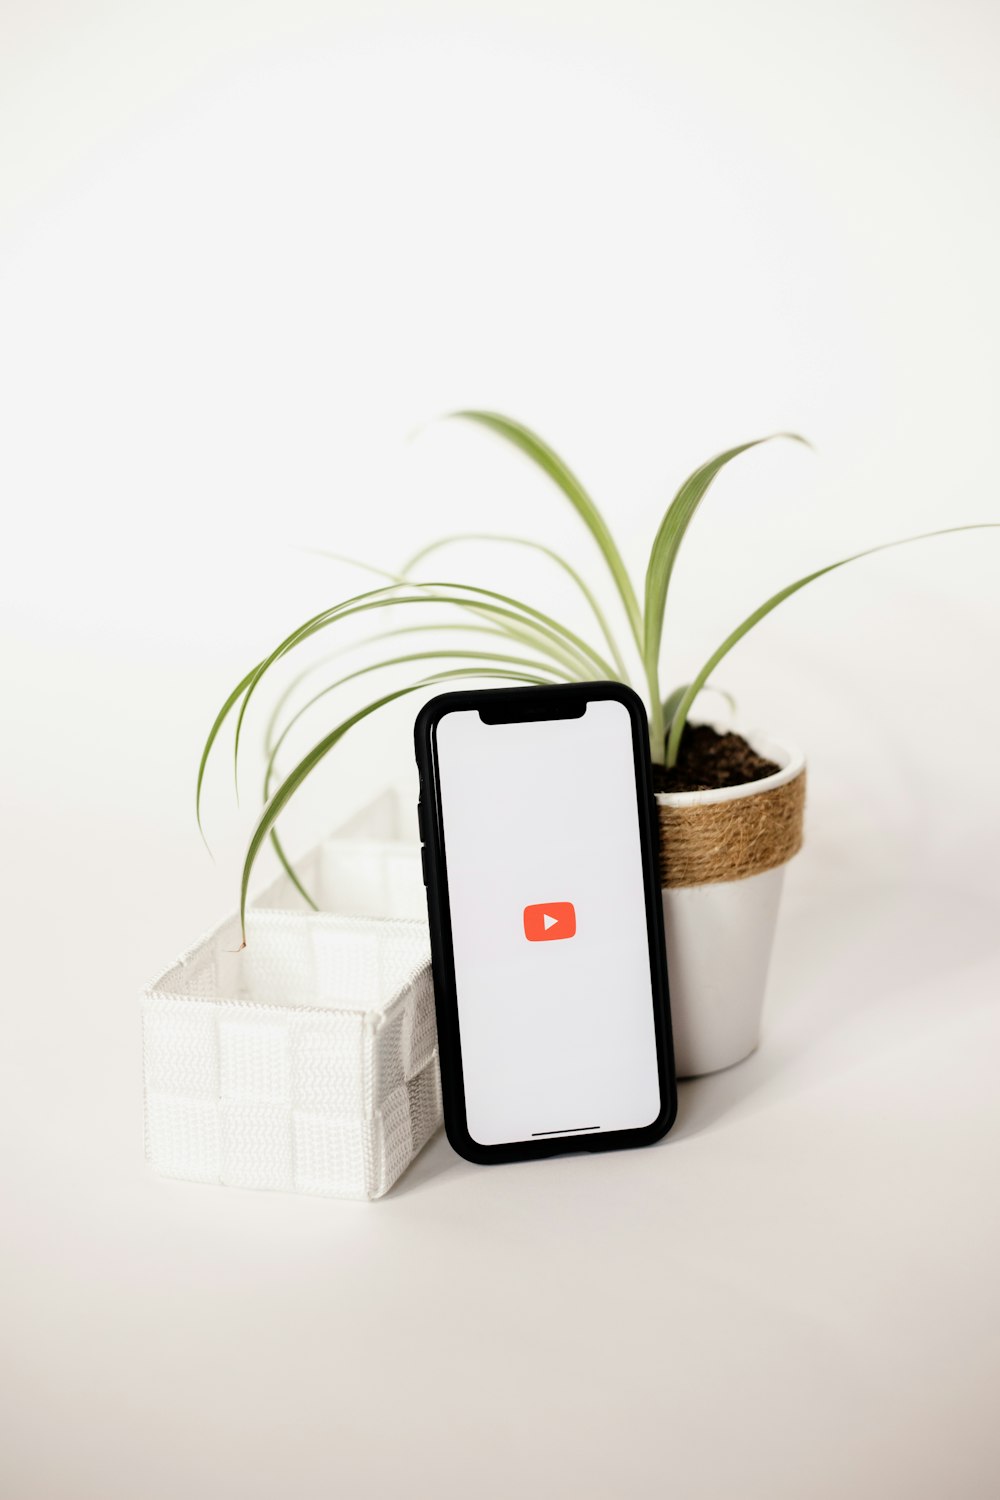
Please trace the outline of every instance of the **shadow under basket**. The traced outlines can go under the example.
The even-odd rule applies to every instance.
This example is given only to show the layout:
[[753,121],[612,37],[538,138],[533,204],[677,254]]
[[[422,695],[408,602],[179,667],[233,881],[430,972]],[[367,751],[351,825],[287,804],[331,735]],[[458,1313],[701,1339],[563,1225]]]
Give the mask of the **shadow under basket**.
[[342,1198],[375,1199],[386,1193],[442,1122],[433,992],[418,845],[399,838],[399,811],[388,794],[309,854],[297,868],[321,910],[309,910],[287,875],[275,882],[247,912],[247,947],[240,952],[239,919],[234,915],[168,968],[142,993],[145,1145],[148,1163],[165,1176],[249,1188],[294,1191]]

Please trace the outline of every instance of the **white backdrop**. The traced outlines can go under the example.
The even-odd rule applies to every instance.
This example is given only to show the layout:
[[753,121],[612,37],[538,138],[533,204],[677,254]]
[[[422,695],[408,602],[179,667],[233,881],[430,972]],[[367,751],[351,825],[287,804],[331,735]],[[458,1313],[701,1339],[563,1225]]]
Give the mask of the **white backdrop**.
[[[741,458],[716,482],[685,543],[668,614],[664,673],[682,680],[748,610],[803,571],[880,540],[967,521],[1000,520],[994,436],[1000,391],[1000,115],[995,84],[1000,17],[988,4],[572,3],[341,2],[5,3],[0,14],[0,460],[4,739],[3,815],[10,1191],[18,1229],[9,1248],[18,1494],[115,1494],[111,1412],[125,1387],[101,1385],[81,1417],[70,1349],[96,1338],[80,1307],[106,1319],[109,1368],[141,1368],[152,1334],[129,1341],[140,1293],[162,1298],[164,1268],[137,1226],[148,1212],[186,1265],[199,1257],[139,1161],[137,1028],[131,997],[141,981],[232,905],[259,772],[251,753],[242,813],[233,804],[224,752],[208,783],[212,865],[193,826],[193,775],[216,706],[251,663],[298,621],[366,581],[309,549],[330,548],[392,567],[423,540],[460,527],[535,534],[599,578],[595,548],[556,491],[486,433],[429,420],[460,405],[498,408],[534,425],[567,457],[603,507],[638,580],[663,507],[686,472],[723,446],[792,428],[816,447],[774,444]],[[721,676],[749,720],[804,745],[811,767],[808,847],[793,871],[774,978],[770,1029],[808,1072],[880,1016],[886,1069],[900,1028],[919,1046],[961,1001],[979,1020],[996,993],[997,692],[1000,532],[947,538],[863,562],[791,600],[735,651]],[[410,777],[412,703],[363,729],[291,812],[288,842],[301,849],[384,782]],[[941,1324],[977,1327],[1000,1226],[949,1205],[938,1279],[920,1285],[913,1307],[961,1281],[971,1299]],[[474,577],[579,619],[561,581],[514,552],[441,554],[445,576]],[[996,1447],[973,1400],[955,1432],[971,1494],[995,1492]],[[952,1183],[975,1140],[996,1171],[987,1079],[941,1172]],[[157,1423],[135,1410],[118,1480],[124,1493],[168,1494],[131,1473]],[[262,1235],[278,1285],[295,1259],[237,1194],[239,1234]],[[928,1421],[941,1392],[916,1386],[891,1440]],[[932,1101],[955,1062],[929,1045],[928,1125],[951,1116]],[[47,1422],[76,1422],[63,1460],[42,1452]],[[259,1453],[232,1493],[272,1494]],[[221,1284],[237,1231],[229,1220],[212,1243]],[[205,1353],[192,1332],[161,1391]],[[399,1200],[462,1216],[440,1190]],[[880,1447],[866,1428],[852,1485]],[[321,1214],[284,1205],[306,1236]],[[784,1494],[762,1449],[756,1475]],[[920,1473],[945,1459],[927,1436]],[[279,1291],[269,1337],[288,1323]]]

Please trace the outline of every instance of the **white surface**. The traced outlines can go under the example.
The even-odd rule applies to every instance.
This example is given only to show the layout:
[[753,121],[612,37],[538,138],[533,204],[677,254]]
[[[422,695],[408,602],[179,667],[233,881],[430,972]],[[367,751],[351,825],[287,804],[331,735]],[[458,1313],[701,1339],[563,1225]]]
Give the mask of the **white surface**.
[[[487,725],[476,710],[445,713],[435,730],[468,1124],[473,1140],[486,1145],[527,1139],[541,1133],[635,1129],[652,1124],[661,1108],[635,780],[631,719],[622,703],[595,700],[581,718]],[[569,939],[530,943],[524,934],[523,909],[547,900],[572,903],[576,911],[576,932]]]
[[[444,1497],[837,1497],[991,1500],[1000,1488],[998,957],[998,536],[954,537],[858,563],[790,599],[733,654],[722,677],[750,721],[786,730],[810,759],[808,844],[788,872],[761,1051],[733,1072],[682,1088],[677,1132],[653,1151],[488,1170],[463,1166],[439,1138],[393,1194],[374,1207],[166,1183],[142,1166],[138,986],[232,905],[259,780],[248,761],[241,814],[232,809],[227,745],[208,778],[211,865],[192,825],[192,787],[199,744],[225,691],[291,627],[359,584],[359,575],[294,546],[342,549],[390,566],[428,537],[468,526],[538,535],[593,572],[594,548],[543,480],[481,433],[445,426],[399,442],[421,417],[474,402],[512,410],[550,436],[602,503],[638,578],[665,499],[690,468],[733,441],[793,426],[818,446],[756,449],[721,476],[694,522],[675,575],[663,655],[667,681],[682,680],[770,590],[867,542],[996,514],[1000,235],[996,8],[973,4],[521,3],[92,0],[6,5],[0,62],[2,639],[3,1197],[3,1482],[19,1500],[265,1500],[424,1491]],[[358,731],[286,819],[293,852],[409,764],[413,703]],[[543,560],[470,549],[441,563],[588,624]],[[959,719],[962,748],[942,750],[941,726]],[[389,1423],[384,1393],[394,1381],[407,1393]]]
[[[662,1493],[665,1472],[684,1496],[748,1495],[991,1496],[1000,1467],[993,1408],[998,1368],[997,1054],[997,967],[988,910],[953,880],[919,879],[905,889],[857,870],[824,877],[816,852],[790,866],[763,1048],[737,1070],[681,1087],[679,1125],[664,1143],[646,1151],[482,1170],[460,1162],[440,1135],[381,1204],[343,1204],[161,1181],[141,1165],[139,1045],[130,982],[148,956],[154,921],[140,918],[108,957],[98,932],[65,925],[66,971],[92,975],[54,1028],[44,986],[8,1036],[5,1102],[22,1128],[21,1146],[6,1151],[5,1466],[18,1496],[271,1496],[382,1495],[409,1485],[422,1452],[440,1495],[506,1497],[513,1491],[569,1497]],[[405,1395],[388,1421],[385,1374],[400,1364]]]

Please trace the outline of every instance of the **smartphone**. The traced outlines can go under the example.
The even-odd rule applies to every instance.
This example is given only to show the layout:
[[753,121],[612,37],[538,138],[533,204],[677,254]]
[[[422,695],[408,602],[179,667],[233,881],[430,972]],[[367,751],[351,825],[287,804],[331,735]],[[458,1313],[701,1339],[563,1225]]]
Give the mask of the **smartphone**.
[[415,746],[421,785],[419,815],[428,903],[446,1132],[457,1153],[474,1162],[487,1163],[642,1145],[661,1139],[675,1119],[676,1099],[646,714],[639,696],[619,683],[589,683],[446,693],[431,700],[416,717]]

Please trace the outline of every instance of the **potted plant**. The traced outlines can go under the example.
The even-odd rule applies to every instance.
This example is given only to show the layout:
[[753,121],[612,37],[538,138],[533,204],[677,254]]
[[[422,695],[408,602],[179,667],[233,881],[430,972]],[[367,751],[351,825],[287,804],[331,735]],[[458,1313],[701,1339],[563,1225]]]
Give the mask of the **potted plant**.
[[[652,544],[641,601],[604,517],[576,475],[539,436],[517,421],[484,410],[455,413],[511,443],[544,471],[573,507],[596,543],[621,605],[632,655],[644,688],[661,826],[661,865],[676,1054],[680,1076],[710,1072],[737,1062],[755,1048],[784,866],[801,845],[805,787],[805,760],[795,748],[753,733],[743,736],[706,721],[695,725],[690,714],[717,667],[756,624],[809,583],[847,564],[892,546],[980,526],[955,526],[879,545],[814,570],[773,594],[731,631],[690,681],[664,691],[659,671],[665,612],[674,567],[690,523],[719,471],[767,438],[741,444],[710,459],[685,479],[664,513]],[[234,715],[236,758],[248,705],[298,647],[360,615],[390,610],[391,627],[364,638],[368,644],[447,630],[451,638],[419,650],[388,647],[380,660],[334,676],[292,712],[290,703],[305,673],[286,685],[267,726],[264,806],[251,837],[242,872],[240,910],[244,933],[249,883],[257,857],[267,839],[306,903],[316,905],[286,856],[275,828],[283,810],[310,774],[353,726],[400,697],[458,678],[493,678],[526,683],[603,679],[631,682],[625,651],[588,581],[557,552],[534,539],[463,532],[429,544],[377,586],[340,601],[301,624],[243,676],[216,716],[202,754],[197,787],[198,822],[206,764],[223,725]],[[472,538],[534,549],[567,574],[585,599],[595,629],[585,637],[523,599],[442,576],[427,560],[442,547]],[[305,714],[333,706],[339,689],[359,677],[388,668],[406,668],[411,677],[333,724],[285,775],[276,772],[289,733]]]

